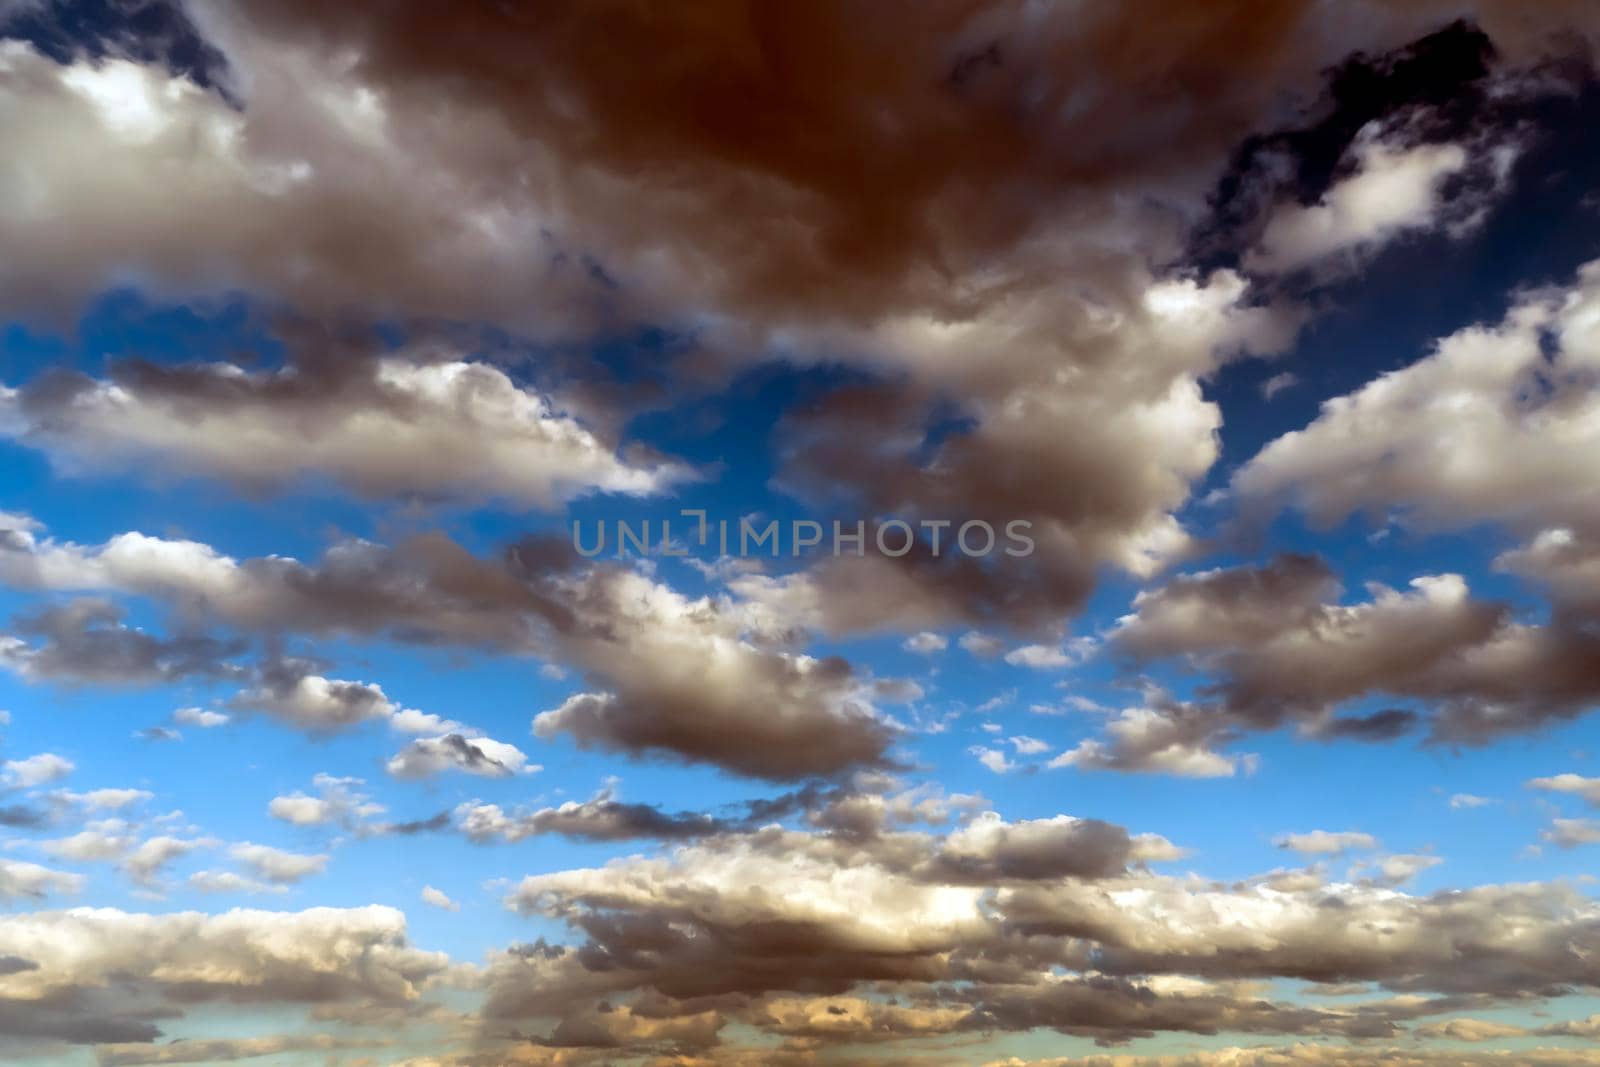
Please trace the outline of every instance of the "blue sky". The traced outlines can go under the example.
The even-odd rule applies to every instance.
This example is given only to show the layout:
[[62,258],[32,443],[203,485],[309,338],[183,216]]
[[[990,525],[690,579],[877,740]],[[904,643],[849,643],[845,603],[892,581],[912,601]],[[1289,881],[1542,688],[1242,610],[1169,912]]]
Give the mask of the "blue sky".
[[[297,5],[195,3],[0,5],[0,126],[15,149],[0,178],[0,562],[0,1046],[15,1063],[501,1064],[1278,1067],[1595,1064],[1600,913],[1591,872],[1600,834],[1600,484],[1586,458],[1600,441],[1600,223],[1592,13],[1421,5],[1402,13],[1285,4],[1278,22],[1226,3],[1174,25],[1126,11],[796,12],[581,7],[532,15],[349,12],[324,23]],[[793,522],[1024,522],[1037,544],[1024,558],[933,551],[790,552]],[[686,511],[781,523],[782,555],[614,553],[618,522],[688,533]],[[598,558],[574,551],[573,528],[612,532]]]

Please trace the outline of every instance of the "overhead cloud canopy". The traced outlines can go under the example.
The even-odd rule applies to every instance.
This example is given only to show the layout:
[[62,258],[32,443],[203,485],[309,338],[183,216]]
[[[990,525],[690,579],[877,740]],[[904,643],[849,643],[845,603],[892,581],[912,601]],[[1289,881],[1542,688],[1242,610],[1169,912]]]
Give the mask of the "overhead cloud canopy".
[[1600,152],[1600,14],[1588,0],[1245,0],[1035,5],[1004,0],[451,3],[0,0],[0,1060],[64,1067],[236,1062],[557,1067],[1597,1067],[1600,913],[1585,865],[1600,837],[1594,708],[1600,705]]

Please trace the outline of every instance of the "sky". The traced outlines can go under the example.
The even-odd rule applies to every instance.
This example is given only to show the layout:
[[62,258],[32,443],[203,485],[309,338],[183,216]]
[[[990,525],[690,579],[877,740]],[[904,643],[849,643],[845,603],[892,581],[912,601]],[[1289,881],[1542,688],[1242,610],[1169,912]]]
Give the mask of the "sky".
[[624,1067],[1595,1067],[1600,1061],[1600,465],[1600,10],[1575,2],[834,3],[306,3],[301,0],[0,0],[0,1007],[0,1060],[33,1067],[189,1064]]

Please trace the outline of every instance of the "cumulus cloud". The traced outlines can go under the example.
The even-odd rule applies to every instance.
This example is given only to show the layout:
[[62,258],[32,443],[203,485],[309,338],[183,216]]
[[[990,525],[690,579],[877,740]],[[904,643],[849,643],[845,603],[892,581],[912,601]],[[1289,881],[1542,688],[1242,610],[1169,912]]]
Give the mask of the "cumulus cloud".
[[1451,200],[1443,193],[1447,180],[1463,176],[1476,156],[1489,159],[1489,191],[1502,182],[1517,154],[1516,145],[1404,144],[1404,131],[1396,132],[1374,123],[1363,129],[1350,149],[1356,172],[1334,185],[1317,204],[1288,204],[1273,212],[1247,262],[1252,269],[1279,272],[1291,271],[1334,258],[1345,259],[1344,266],[1365,250],[1390,241],[1408,231],[1469,226],[1481,209],[1484,196],[1460,195]]
[[303,854],[259,844],[244,842],[229,848],[229,856],[241,864],[256,877],[268,882],[282,884],[293,884],[324,871],[330,858],[325,854]]
[[[792,779],[887,763],[895,726],[875,707],[876,687],[839,657],[815,658],[783,647],[790,632],[773,632],[766,615],[721,597],[690,598],[636,571],[610,564],[578,567],[571,546],[529,542],[514,547],[500,560],[480,559],[439,535],[417,538],[394,548],[362,542],[342,544],[315,567],[279,556],[239,562],[203,545],[124,534],[97,548],[60,543],[29,530],[15,531],[0,547],[0,560],[22,583],[58,588],[110,588],[158,597],[186,613],[217,623],[281,633],[390,635],[429,644],[480,646],[559,656],[599,685],[538,716],[536,731],[542,738],[568,732],[581,744],[718,764],[757,777]],[[369,720],[390,719],[403,729],[421,725],[374,684],[325,678],[300,661],[279,658],[265,664],[233,704],[243,710],[261,711],[313,732],[331,732]],[[422,762],[432,765],[446,752],[441,741]]]
[[0,783],[9,788],[18,789],[32,788],[59,780],[71,774],[76,768],[73,761],[53,753],[41,753],[28,757],[6,761],[0,768]]
[[1591,325],[1600,302],[1600,264],[1590,263],[1568,287],[1533,292],[1515,304],[1498,323],[1469,326],[1441,340],[1427,357],[1381,376],[1353,393],[1326,401],[1314,423],[1272,441],[1236,473],[1232,486],[1244,498],[1288,498],[1320,523],[1331,523],[1355,512],[1394,513],[1419,525],[1458,527],[1496,520],[1529,531],[1573,525],[1591,530],[1599,523],[1593,467],[1576,458],[1594,450],[1600,394],[1593,387],[1596,364]]
[[[1366,602],[1339,603],[1340,586],[1324,562],[1309,557],[1281,556],[1269,562],[1180,576],[1159,589],[1142,592],[1108,639],[1108,648],[1137,662],[1176,660],[1206,676],[1199,705],[1174,705],[1141,722],[1168,731],[1182,728],[1209,745],[1246,730],[1266,730],[1293,723],[1303,735],[1328,740],[1389,741],[1429,721],[1431,740],[1482,745],[1500,735],[1533,731],[1583,714],[1600,694],[1600,678],[1592,669],[1595,638],[1581,612],[1558,610],[1547,625],[1516,622],[1506,604],[1475,599],[1462,576],[1452,574],[1419,576],[1404,591],[1370,583]],[[1425,704],[1432,717],[1402,707],[1357,715],[1337,715],[1344,705],[1376,694]]]
[[376,684],[354,681],[336,680],[305,672],[305,665],[292,661],[275,661],[263,667],[258,684],[239,693],[232,702],[241,709],[260,711],[293,725],[315,732],[332,732],[375,719],[387,719],[400,710]]
[[909,651],[923,655],[929,655],[944,651],[948,646],[948,638],[943,635],[927,631],[922,631],[911,636],[904,641],[902,647]]
[[[1415,1018],[1590,979],[1571,947],[1593,941],[1597,921],[1591,901],[1557,886],[1492,886],[1423,898],[1396,888],[1431,858],[1400,855],[1362,884],[1329,884],[1312,872],[1283,872],[1230,884],[1153,874],[1133,858],[1172,859],[1182,853],[1163,839],[1134,839],[1118,827],[1064,817],[1015,824],[987,812],[940,839],[923,833],[806,834],[773,828],[679,847],[663,858],[630,857],[598,868],[527,877],[507,899],[518,910],[564,922],[584,939],[577,948],[539,942],[497,956],[488,969],[489,1018],[530,1020],[562,1002],[580,1015],[594,998],[679,1021],[707,1009],[774,1034],[805,1032],[824,1044],[865,1040],[849,999],[881,982],[921,992],[907,1003],[918,1014],[885,1020],[884,1041],[914,1033],[1046,1029],[1112,1043],[1159,1031],[1233,1031],[1394,1039]],[[1333,989],[1374,982],[1394,995],[1346,1007],[1297,1006],[1262,999],[1261,980],[1295,978]],[[797,891],[776,895],[762,890],[780,877]],[[1095,970],[1095,981],[1049,970]],[[599,972],[580,961],[613,961]]]
[[514,746],[485,737],[451,733],[432,738],[422,738],[411,742],[386,763],[387,772],[397,778],[427,778],[452,769],[487,777],[507,777],[531,768],[525,767],[527,756]]
[[173,714],[173,721],[179,724],[193,726],[204,729],[215,728],[226,724],[231,720],[227,714],[196,707],[185,707],[176,710]]
[[404,1004],[418,998],[422,984],[447,966],[444,956],[415,950],[406,943],[404,917],[390,908],[370,907],[345,910],[319,909],[290,913],[237,910],[213,917],[192,912],[145,915],[110,909],[81,909],[63,912],[40,911],[0,918],[0,952],[28,960],[33,966],[0,976],[0,998],[11,1035],[77,1043],[152,1042],[162,1034],[158,1021],[178,1017],[196,1005],[223,999],[235,1004]]
[[0,389],[0,430],[48,452],[70,468],[141,469],[156,460],[164,470],[212,475],[255,489],[278,488],[307,473],[328,477],[368,496],[505,500],[523,507],[551,507],[588,490],[638,495],[654,493],[688,476],[686,468],[660,461],[630,464],[571,416],[557,411],[548,398],[519,387],[499,368],[478,362],[385,359],[350,361],[334,370],[292,367],[266,374],[223,363],[168,367],[140,363],[121,365],[112,380],[54,377],[22,389]]
[[460,910],[460,906],[445,893],[431,886],[424,886],[419,898],[425,903],[445,911],[455,912]]
[[124,609],[102,598],[81,598],[40,610],[13,621],[14,634],[0,634],[0,664],[30,682],[51,681],[70,684],[137,685],[180,681],[191,677],[212,678],[236,676],[241,670],[226,660],[244,650],[241,642],[227,642],[201,635],[181,635],[166,639],[122,623]]
[[0,859],[0,899],[10,902],[18,899],[39,900],[49,895],[68,895],[80,893],[87,881],[82,875],[56,871],[36,864],[8,859]]
[[1565,773],[1531,780],[1527,783],[1528,788],[1578,796],[1594,807],[1600,807],[1600,778],[1590,778],[1571,773]]
[[1372,850],[1378,848],[1378,841],[1372,835],[1355,831],[1332,832],[1316,830],[1311,832],[1286,834],[1274,839],[1274,846],[1308,855],[1338,856],[1353,850]]

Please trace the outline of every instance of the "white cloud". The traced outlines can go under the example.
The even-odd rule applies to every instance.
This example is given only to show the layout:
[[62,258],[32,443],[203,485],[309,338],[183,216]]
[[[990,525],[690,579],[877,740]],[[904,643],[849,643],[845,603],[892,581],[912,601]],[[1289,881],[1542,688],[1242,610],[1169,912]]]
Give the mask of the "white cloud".
[[434,907],[453,912],[460,911],[460,905],[443,892],[429,885],[424,887],[420,895],[422,901]]
[[203,870],[191,874],[187,881],[188,886],[198,892],[213,894],[237,894],[252,895],[262,893],[286,893],[288,888],[283,885],[275,885],[244,877],[232,871],[212,870]]
[[297,792],[293,794],[275,797],[269,801],[268,812],[271,816],[293,824],[303,826],[316,825],[329,821],[333,815],[333,805],[327,800]]
[[153,799],[154,794],[147,790],[127,788],[100,788],[81,793],[65,790],[59,790],[52,793],[51,798],[95,812],[121,810]]
[[52,894],[76,894],[83,889],[86,879],[80,875],[55,871],[35,864],[0,858],[0,900],[9,902],[20,899],[37,900]]
[[1370,834],[1354,831],[1333,832],[1316,830],[1311,832],[1285,834],[1274,838],[1273,843],[1276,847],[1308,855],[1320,855],[1333,856],[1356,850],[1373,850],[1380,846],[1377,839]]
[[[1353,256],[1391,240],[1407,231],[1432,229],[1444,222],[1448,207],[1440,195],[1446,179],[1463,173],[1471,158],[1466,147],[1458,144],[1426,144],[1408,148],[1390,143],[1383,128],[1375,124],[1363,129],[1351,151],[1359,166],[1355,174],[1336,183],[1318,204],[1307,206],[1291,203],[1280,208],[1271,218],[1255,250],[1246,259],[1252,270],[1290,271],[1338,256]],[[1462,214],[1459,205],[1451,216],[1464,221],[1471,208]],[[1500,165],[1508,167],[1514,156],[1502,160]]]
[[1012,762],[1002,749],[990,748],[976,746],[969,750],[985,768],[996,774],[1004,774],[1016,769],[1017,764]]
[[[0,392],[0,427],[76,467],[124,468],[154,461],[171,468],[218,476],[249,487],[281,485],[301,474],[324,474],[369,497],[501,498],[522,506],[551,507],[589,490],[634,494],[654,493],[688,476],[684,467],[669,464],[631,465],[574,419],[554,409],[549,398],[517,386],[502,370],[484,363],[420,362],[384,357],[365,371],[334,379],[307,380],[293,369],[257,374],[230,364],[192,365],[175,374],[182,382],[172,387],[163,377],[140,383],[104,381],[85,386],[58,409],[23,403],[19,391]],[[195,394],[210,394],[211,403],[195,404]]]
[[244,842],[230,847],[229,856],[246,867],[256,877],[272,883],[293,884],[324,871],[330,858],[325,854],[302,854],[254,843]]
[[75,764],[70,760],[53,753],[41,753],[26,758],[6,761],[0,769],[0,784],[13,789],[30,788],[56,781],[69,775],[75,770]]
[[1531,780],[1526,784],[1529,788],[1578,796],[1593,806],[1600,807],[1600,778],[1590,778],[1571,773],[1565,773]]
[[411,742],[387,762],[386,771],[395,778],[426,778],[451,769],[487,777],[506,777],[526,771],[538,771],[538,766],[527,767],[527,755],[515,746],[486,737],[453,733],[438,737],[417,739]]
[[231,718],[226,714],[196,707],[185,707],[176,710],[173,714],[173,720],[179,724],[194,726],[200,728],[214,728],[227,724]]

